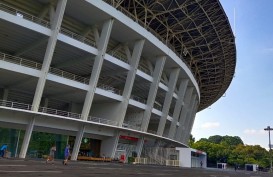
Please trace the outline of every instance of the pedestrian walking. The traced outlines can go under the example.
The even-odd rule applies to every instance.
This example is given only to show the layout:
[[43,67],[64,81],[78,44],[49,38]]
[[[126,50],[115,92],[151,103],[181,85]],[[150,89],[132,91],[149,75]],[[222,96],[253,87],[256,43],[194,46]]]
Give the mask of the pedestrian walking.
[[3,157],[1,158],[5,157],[6,152],[8,147],[7,144],[3,144],[0,149],[0,157]]
[[201,162],[200,160],[200,166],[202,169],[203,164],[202,160]]
[[54,145],[50,148],[50,152],[48,157],[47,158],[46,163],[51,162],[53,165],[54,163],[54,158],[56,150],[56,145]]
[[64,151],[64,157],[63,164],[66,165],[67,165],[68,160],[70,155],[70,146],[71,145],[67,144]]

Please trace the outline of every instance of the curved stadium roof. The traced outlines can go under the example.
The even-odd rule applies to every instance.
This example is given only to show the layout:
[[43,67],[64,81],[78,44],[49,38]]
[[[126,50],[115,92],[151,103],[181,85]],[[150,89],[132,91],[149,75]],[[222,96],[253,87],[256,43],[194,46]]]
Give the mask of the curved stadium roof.
[[225,92],[229,86],[234,76],[236,63],[236,56],[235,39],[233,34],[227,17],[219,1],[220,0],[103,0],[131,18],[156,36],[179,56],[190,68],[198,83],[201,94],[201,99],[199,107],[199,111],[209,106],[219,99]]

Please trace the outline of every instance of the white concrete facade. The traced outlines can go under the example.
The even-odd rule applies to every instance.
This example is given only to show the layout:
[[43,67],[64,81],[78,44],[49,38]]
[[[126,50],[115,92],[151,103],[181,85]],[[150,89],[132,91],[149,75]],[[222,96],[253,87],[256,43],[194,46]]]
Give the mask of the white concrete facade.
[[[101,153],[108,157],[114,157],[119,143],[121,135],[136,138],[135,149],[139,157],[146,139],[153,140],[160,139],[175,147],[186,147],[188,139],[200,101],[200,92],[197,82],[190,69],[174,52],[147,30],[113,7],[102,1],[80,0],[76,1],[58,0],[57,4],[52,4],[48,1],[38,1],[37,8],[50,3],[53,8],[44,14],[37,14],[30,4],[17,4],[10,1],[4,1],[0,10],[0,33],[8,37],[1,42],[0,56],[0,127],[12,128],[26,130],[23,145],[20,151],[20,158],[25,158],[32,131],[38,131],[76,136],[75,144],[72,154],[72,160],[77,160],[80,144],[83,137],[95,138],[101,140]],[[18,12],[23,16],[16,16]],[[28,9],[28,13],[23,10]]]

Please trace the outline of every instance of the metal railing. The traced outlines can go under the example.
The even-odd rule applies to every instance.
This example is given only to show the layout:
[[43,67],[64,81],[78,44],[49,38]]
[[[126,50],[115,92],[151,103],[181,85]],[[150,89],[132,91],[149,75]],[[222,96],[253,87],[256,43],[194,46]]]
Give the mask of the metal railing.
[[16,16],[19,18],[22,18],[33,22],[43,26],[47,28],[50,28],[50,24],[49,22],[39,18],[27,13],[22,11],[15,8],[2,3],[0,3],[0,10],[1,10]]
[[[15,8],[2,3],[0,3],[0,10],[2,10],[13,15],[17,16],[18,18],[22,18],[33,22],[48,28],[50,29],[51,28],[50,24],[51,23],[47,21],[39,18],[27,13],[22,11]],[[96,42],[92,40],[75,33],[70,31],[69,30],[62,27],[60,29],[60,33],[61,33],[74,39],[84,43],[91,46],[96,47]]]
[[142,66],[140,65],[138,65],[138,69],[145,73],[149,75],[151,75],[150,71]]
[[61,110],[54,109],[45,107],[39,107],[38,112],[40,112],[50,114],[61,116],[66,117],[77,119],[81,119],[81,114],[74,113]]
[[122,91],[115,88],[111,86],[99,83],[98,82],[97,87],[110,92],[120,95],[122,95]]
[[[0,60],[16,64],[23,66],[29,67],[34,69],[41,70],[42,66],[42,64],[32,61],[19,57],[14,56],[3,53],[0,52]],[[49,73],[56,75],[61,77],[79,82],[85,84],[89,85],[89,79],[84,77],[79,76],[75,74],[70,73],[66,71],[61,70],[56,68],[50,67],[49,69]],[[97,88],[98,87],[104,90],[109,91],[116,94],[120,95],[122,94],[121,90],[119,90],[111,86],[106,85],[102,84],[98,84]]]
[[122,125],[122,127],[136,130],[140,130],[141,128],[141,127],[134,125],[130,122],[128,121],[126,122],[125,120]]
[[70,31],[62,27],[60,30],[60,34],[61,33],[74,39],[84,43],[91,46],[96,47],[96,42],[80,35]]
[[126,56],[122,55],[119,53],[113,52],[108,53],[112,56],[113,56],[118,59],[126,63],[130,63],[129,62]]
[[173,166],[177,167],[180,166],[180,161],[178,160],[166,160],[166,166]]
[[0,52],[0,60],[1,60],[12,63],[17,64],[23,66],[29,67],[31,68],[40,70],[42,68],[42,64],[32,61],[28,60],[18,57],[10,55],[3,53]]
[[49,73],[65,78],[79,82],[83,83],[84,84],[89,84],[89,79],[73,74],[62,70],[56,68],[50,67],[49,72]]
[[133,95],[131,95],[130,98],[141,103],[142,103],[146,104],[146,100],[137,96]]
[[110,120],[97,117],[89,116],[88,118],[88,122],[89,121],[100,123],[110,125],[117,126],[120,124],[116,121],[114,121]]
[[30,110],[32,109],[32,105],[22,103],[9,101],[5,100],[0,100],[0,106],[12,108],[26,110]]

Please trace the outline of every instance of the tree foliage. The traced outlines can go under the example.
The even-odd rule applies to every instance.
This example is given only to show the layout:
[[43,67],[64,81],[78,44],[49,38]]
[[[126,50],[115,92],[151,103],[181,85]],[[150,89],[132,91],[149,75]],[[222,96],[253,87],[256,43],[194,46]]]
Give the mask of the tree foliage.
[[238,165],[251,164],[257,164],[262,167],[269,167],[269,152],[265,149],[258,145],[253,146],[251,145],[244,145],[244,144],[240,137],[236,136],[224,136],[216,135],[208,138],[209,139],[203,138],[196,142],[191,144],[191,148],[197,149],[203,151],[207,153],[207,160],[209,166],[216,166],[216,164],[220,162],[224,163],[228,163],[229,165],[240,164]]

